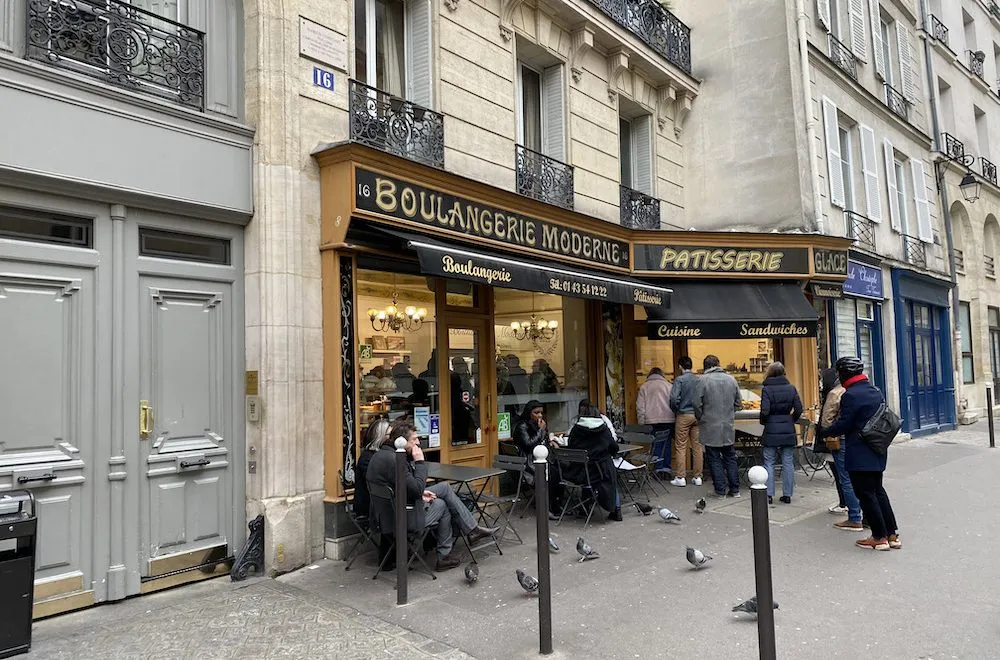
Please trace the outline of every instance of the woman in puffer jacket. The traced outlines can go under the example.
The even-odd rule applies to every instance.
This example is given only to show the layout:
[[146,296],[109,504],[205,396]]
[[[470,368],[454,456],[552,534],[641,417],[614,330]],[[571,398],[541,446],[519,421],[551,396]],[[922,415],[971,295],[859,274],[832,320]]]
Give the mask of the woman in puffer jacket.
[[762,439],[765,466],[768,471],[767,487],[769,502],[773,499],[775,487],[774,479],[776,458],[780,453],[782,468],[782,503],[790,503],[794,487],[794,453],[797,436],[796,423],[803,411],[803,405],[796,389],[786,378],[784,365],[777,361],[769,364],[763,384],[760,417],[760,421],[764,428]]

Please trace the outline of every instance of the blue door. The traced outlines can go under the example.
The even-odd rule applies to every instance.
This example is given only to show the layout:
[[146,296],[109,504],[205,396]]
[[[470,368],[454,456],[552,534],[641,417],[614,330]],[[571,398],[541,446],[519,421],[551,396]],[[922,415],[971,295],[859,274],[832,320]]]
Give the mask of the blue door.
[[906,301],[906,342],[903,348],[909,352],[908,384],[907,393],[910,403],[910,411],[911,419],[917,422],[914,426],[921,428],[947,423],[948,417],[946,408],[947,396],[942,370],[941,358],[942,348],[940,344],[941,332],[941,314],[939,308],[923,303]]

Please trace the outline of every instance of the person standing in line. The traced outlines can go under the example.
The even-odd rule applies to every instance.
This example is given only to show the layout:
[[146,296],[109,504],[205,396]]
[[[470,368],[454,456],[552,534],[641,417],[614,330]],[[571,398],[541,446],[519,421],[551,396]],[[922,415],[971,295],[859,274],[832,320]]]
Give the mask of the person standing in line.
[[661,475],[669,474],[671,467],[672,444],[675,425],[675,415],[670,406],[672,385],[664,376],[662,369],[655,367],[650,370],[646,380],[640,388],[637,398],[637,416],[639,424],[649,424],[652,428],[652,455],[661,459],[656,468],[656,474]]
[[803,405],[796,389],[787,379],[784,365],[776,360],[768,366],[762,388],[762,395],[760,413],[760,422],[764,427],[762,437],[764,460],[768,473],[767,486],[769,503],[771,504],[775,489],[775,465],[777,454],[781,454],[782,476],[782,495],[780,499],[782,503],[790,503],[794,488],[794,453],[797,437],[796,423],[803,413]]
[[734,444],[735,438],[735,412],[743,407],[739,385],[733,377],[720,367],[720,361],[717,356],[709,355],[704,358],[704,374],[700,377],[693,401],[694,414],[698,421],[700,442],[704,445],[716,497],[740,497],[738,473]]
[[862,548],[885,551],[902,548],[896,520],[887,494],[883,485],[883,478],[887,465],[887,456],[878,454],[862,439],[860,432],[866,423],[873,417],[885,400],[881,391],[870,383],[861,360],[854,356],[840,358],[835,365],[839,379],[845,390],[841,398],[838,419],[828,427],[820,429],[821,436],[830,437],[844,436],[845,464],[853,488],[872,533],[870,537],[856,541],[856,545]]
[[[669,402],[670,409],[675,413],[675,431],[673,453],[673,479],[671,485],[685,488],[690,465],[690,472],[693,476],[693,485],[702,486],[703,460],[703,447],[699,438],[699,428],[694,407],[694,399],[698,385],[698,376],[692,372],[693,363],[689,356],[682,356],[677,362],[683,372],[673,382]],[[689,464],[689,447],[691,460]]]
[[[834,524],[835,528],[847,531],[864,532],[860,502],[854,492],[850,478],[845,465],[845,451],[840,437],[832,437],[825,440],[826,446],[830,451],[833,458],[833,471],[843,509],[848,515],[847,519]],[[830,427],[838,418],[841,406],[841,400],[845,390],[837,379],[834,370],[834,381],[827,394],[821,409],[820,428]],[[829,507],[832,513],[837,512],[834,507]]]
[[[848,513],[848,508],[845,501],[841,480],[841,475],[837,469],[831,441],[837,447],[841,447],[841,438],[823,440],[817,433],[813,451],[817,451],[818,446],[827,457],[826,461],[828,468],[834,479],[838,497],[838,503],[827,508],[828,512],[834,515]],[[831,367],[822,370],[820,377],[820,415],[818,421],[817,428],[831,424],[836,418],[839,413],[839,407],[840,395],[836,399],[835,413],[829,423],[824,423],[824,410],[830,395],[834,389],[840,388],[841,395],[843,391],[836,374],[836,370]]]

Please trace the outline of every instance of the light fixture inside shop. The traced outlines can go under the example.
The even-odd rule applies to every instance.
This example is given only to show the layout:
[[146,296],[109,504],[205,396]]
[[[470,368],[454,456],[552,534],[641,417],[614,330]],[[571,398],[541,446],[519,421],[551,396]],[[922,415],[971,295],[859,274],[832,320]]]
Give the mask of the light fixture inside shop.
[[959,187],[965,200],[970,203],[974,203],[978,199],[980,194],[981,184],[972,172],[968,172],[964,177],[959,185]]
[[377,331],[398,333],[403,330],[410,332],[416,331],[422,324],[427,314],[427,309],[408,306],[401,311],[398,307],[398,292],[394,290],[392,296],[392,304],[381,310],[370,307],[367,311],[373,328]]
[[547,321],[532,314],[530,321],[523,321],[519,322],[515,321],[510,324],[511,331],[515,339],[520,340],[529,340],[536,341],[543,340],[547,341],[552,339],[555,335],[558,327],[558,322],[554,320]]

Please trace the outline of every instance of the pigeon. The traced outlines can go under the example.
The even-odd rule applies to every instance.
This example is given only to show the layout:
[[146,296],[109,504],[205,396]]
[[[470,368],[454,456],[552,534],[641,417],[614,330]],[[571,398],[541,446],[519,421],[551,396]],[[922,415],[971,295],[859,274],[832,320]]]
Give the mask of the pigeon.
[[697,569],[702,568],[708,561],[712,560],[712,557],[695,548],[687,547],[686,550],[686,557],[689,563],[690,563]]
[[560,552],[560,547],[554,539],[550,535],[548,538],[548,545],[551,551],[556,552]]
[[695,504],[695,511],[698,513],[704,513],[707,506],[707,500],[703,497],[697,500]]
[[659,514],[661,518],[664,522],[680,522],[681,520],[678,516],[668,509],[666,508],[659,508]]
[[[743,612],[756,615],[758,611],[757,597],[755,596],[748,600],[747,600],[732,608],[732,612]],[[778,610],[779,606],[777,602],[772,600],[773,604],[773,609]]]
[[537,579],[527,574],[521,569],[517,569],[516,573],[518,581],[522,587],[529,595],[538,591],[539,583]]
[[581,557],[578,561],[581,562],[592,559],[596,559],[600,557],[599,553],[595,550],[581,537],[579,536],[576,548]]
[[653,510],[652,506],[646,503],[636,501],[634,504],[638,510],[642,515],[646,516],[650,515]]
[[464,570],[465,576],[467,583],[471,585],[477,582],[479,577],[479,569],[478,564],[474,562],[469,562],[471,563],[467,564]]

